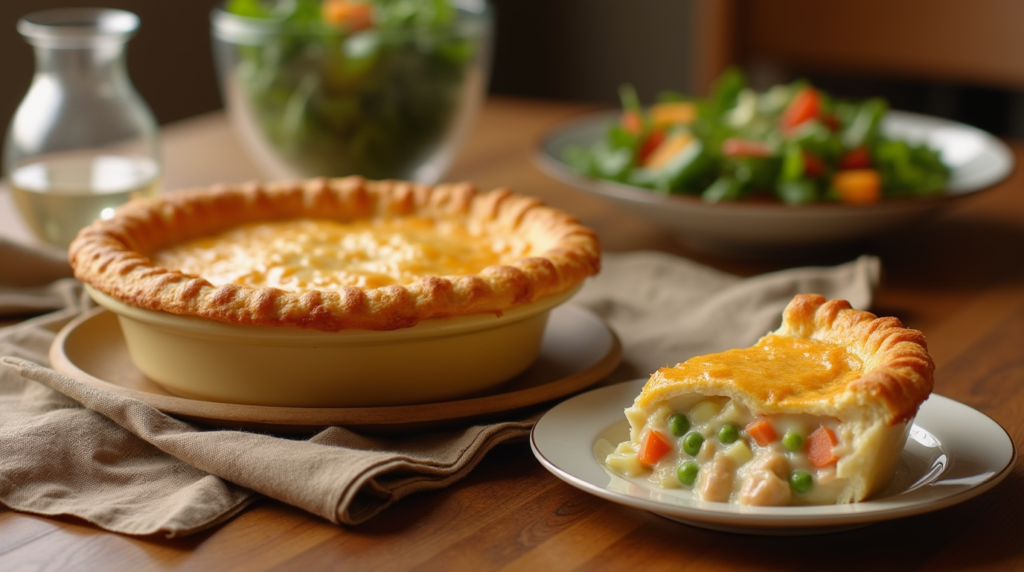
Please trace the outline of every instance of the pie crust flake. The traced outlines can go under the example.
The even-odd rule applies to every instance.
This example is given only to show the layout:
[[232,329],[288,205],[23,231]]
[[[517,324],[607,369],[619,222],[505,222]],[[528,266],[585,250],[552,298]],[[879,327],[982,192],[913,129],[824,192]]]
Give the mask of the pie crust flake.
[[469,183],[430,185],[349,177],[263,184],[229,185],[168,193],[154,199],[133,202],[83,230],[69,248],[69,259],[77,278],[108,295],[136,307],[245,325],[289,326],[328,331],[352,329],[389,330],[409,327],[430,318],[501,312],[573,289],[599,270],[600,248],[596,234],[567,214],[505,189],[481,192]]
[[621,443],[605,460],[609,467],[628,476],[645,476],[665,488],[690,488],[700,500],[762,506],[847,503],[863,500],[878,492],[891,478],[916,413],[933,388],[933,366],[922,332],[905,328],[899,320],[852,309],[845,300],[828,300],[818,295],[797,295],[784,310],[782,326],[750,347],[702,356],[655,371],[625,415],[630,423],[630,440]]

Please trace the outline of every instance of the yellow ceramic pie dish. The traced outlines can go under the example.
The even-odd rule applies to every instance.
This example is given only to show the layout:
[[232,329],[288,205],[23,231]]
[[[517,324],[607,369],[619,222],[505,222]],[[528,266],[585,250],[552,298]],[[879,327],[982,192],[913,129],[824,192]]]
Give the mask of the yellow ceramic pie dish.
[[89,287],[89,293],[96,302],[117,315],[132,361],[147,377],[178,396],[214,401],[258,405],[321,407],[387,406],[445,401],[482,392],[516,376],[536,359],[550,310],[572,295],[571,291],[511,310],[498,317],[487,314],[425,320],[409,328],[391,331],[351,330],[338,332],[236,325],[133,307]]
[[148,377],[177,395],[223,402],[281,406],[346,407],[398,405],[449,400],[485,391],[525,370],[537,357],[549,310],[568,299],[586,277],[598,272],[600,251],[595,234],[564,213],[507,190],[480,192],[467,184],[430,186],[355,178],[242,185],[173,193],[130,204],[82,231],[69,250],[71,265],[98,304],[117,314],[134,364]]

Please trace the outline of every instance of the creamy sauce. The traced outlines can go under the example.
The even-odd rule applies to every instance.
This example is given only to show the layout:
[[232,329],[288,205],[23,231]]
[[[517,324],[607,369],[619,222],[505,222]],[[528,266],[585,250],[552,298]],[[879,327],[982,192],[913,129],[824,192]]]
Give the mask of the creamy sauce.
[[424,276],[474,275],[489,266],[504,264],[530,254],[530,243],[510,233],[498,234],[492,229],[470,228],[459,222],[405,217],[344,223],[322,220],[296,220],[245,225],[212,237],[202,238],[156,252],[152,257],[155,264],[205,278],[216,286],[230,283],[256,287],[275,287],[286,291],[333,290],[348,286],[373,287],[408,284]]
[[[741,405],[725,397],[697,397],[677,400],[650,413],[634,408],[627,409],[626,413],[634,430],[634,439],[622,443],[605,459],[608,466],[619,473],[634,477],[646,475],[650,481],[664,488],[693,490],[695,496],[704,500],[762,506],[785,505],[834,504],[847,481],[836,477],[834,463],[819,468],[810,461],[805,447],[787,448],[783,443],[786,432],[793,432],[804,440],[820,426],[836,431],[839,423],[837,419],[804,415],[773,415],[764,417],[774,429],[776,437],[762,445],[744,429],[758,417]],[[638,459],[638,453],[647,433],[655,430],[672,448],[654,464],[643,464]],[[813,483],[809,490],[798,492],[791,489],[789,481],[794,471],[803,471],[812,477]],[[699,467],[697,480],[691,484],[683,484],[678,477],[679,466],[694,461]],[[669,419],[675,412],[686,415],[690,425],[682,435],[673,435]],[[693,432],[704,438],[696,455],[685,450],[684,441]],[[739,433],[735,441],[723,442],[719,435],[724,425],[732,425]]]

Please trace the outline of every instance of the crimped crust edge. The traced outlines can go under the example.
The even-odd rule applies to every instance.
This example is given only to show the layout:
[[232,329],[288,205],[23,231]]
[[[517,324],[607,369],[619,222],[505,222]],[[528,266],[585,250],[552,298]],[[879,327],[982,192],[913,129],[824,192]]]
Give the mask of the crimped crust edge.
[[674,394],[693,391],[702,393],[726,395],[744,403],[753,410],[763,414],[797,412],[848,419],[853,415],[880,418],[886,425],[895,426],[914,418],[921,404],[930,394],[933,388],[934,363],[928,353],[924,335],[919,331],[905,328],[896,317],[880,318],[870,312],[855,310],[845,300],[829,300],[818,294],[802,294],[794,297],[784,310],[782,324],[774,333],[778,335],[822,340],[850,348],[863,362],[863,373],[839,391],[830,394],[787,398],[784,405],[757,404],[744,389],[736,384],[723,385],[704,380],[689,380],[685,384],[664,375],[673,368],[664,368],[653,373],[637,400],[636,405],[643,407]]
[[[370,181],[357,177],[290,182],[254,183],[170,192],[154,199],[133,202],[119,209],[111,219],[98,221],[82,230],[69,249],[69,260],[77,278],[101,291],[132,306],[244,325],[297,327],[328,331],[351,329],[388,330],[410,327],[424,319],[482,313],[500,314],[505,310],[571,289],[600,270],[600,247],[596,234],[565,213],[541,204],[538,200],[501,189],[481,193],[470,183],[426,185],[397,181]],[[514,230],[542,247],[541,251],[506,265],[488,267],[472,276],[426,276],[406,285],[293,293],[274,288],[258,288],[229,284],[216,287],[203,278],[154,265],[147,256],[157,249],[249,222],[309,217],[346,221],[375,216],[400,216],[411,214],[438,217],[464,217]]]

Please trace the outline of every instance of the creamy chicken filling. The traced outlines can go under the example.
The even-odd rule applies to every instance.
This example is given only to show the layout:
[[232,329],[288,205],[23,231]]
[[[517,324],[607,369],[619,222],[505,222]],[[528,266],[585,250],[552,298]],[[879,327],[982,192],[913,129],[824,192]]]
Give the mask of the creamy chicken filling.
[[678,398],[652,412],[635,407],[625,410],[631,426],[631,440],[621,443],[605,462],[612,470],[631,477],[649,475],[649,480],[665,488],[690,488],[701,500],[757,506],[773,506],[835,503],[847,480],[836,477],[836,464],[845,452],[843,443],[837,442],[839,420],[802,414],[756,415],[741,404],[726,397]]

